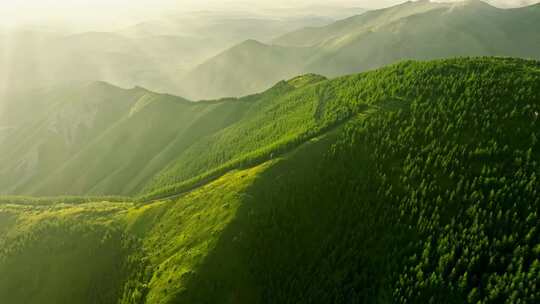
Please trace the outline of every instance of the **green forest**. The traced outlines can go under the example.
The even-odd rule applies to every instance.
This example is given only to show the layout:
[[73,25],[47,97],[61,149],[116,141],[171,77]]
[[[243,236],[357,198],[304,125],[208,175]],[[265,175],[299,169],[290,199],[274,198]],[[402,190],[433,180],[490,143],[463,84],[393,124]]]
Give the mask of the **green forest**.
[[[88,130],[98,132],[95,139],[57,148],[63,153],[76,155],[66,164],[38,168],[39,186],[32,182],[12,184],[8,170],[0,170],[0,183],[15,190],[0,199],[0,302],[53,304],[300,303],[540,303],[540,164],[540,62],[531,60],[488,57],[476,57],[430,61],[407,61],[363,73],[330,79],[312,73],[280,82],[264,92],[244,97],[192,103],[181,98],[140,89],[124,90],[103,84],[80,89],[94,94],[103,129],[78,129],[80,136],[89,136]],[[114,91],[122,102],[114,107],[121,119],[111,120],[111,105],[99,95]],[[33,143],[27,141],[9,151],[14,159]],[[129,136],[131,129],[145,139],[144,145]],[[34,137],[50,144],[47,135]]]

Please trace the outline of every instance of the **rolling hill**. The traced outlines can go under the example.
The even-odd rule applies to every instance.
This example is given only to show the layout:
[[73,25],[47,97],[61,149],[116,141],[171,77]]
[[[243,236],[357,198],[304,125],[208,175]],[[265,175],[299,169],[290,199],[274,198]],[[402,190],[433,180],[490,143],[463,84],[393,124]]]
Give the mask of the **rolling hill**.
[[[253,42],[238,45],[205,62],[187,75],[184,81],[186,95],[194,99],[200,98],[243,95],[265,90],[278,79],[286,79],[292,74],[314,73],[332,77],[374,69],[403,60],[428,60],[452,57],[483,56],[502,56],[539,59],[540,35],[537,30],[540,17],[540,4],[511,9],[500,9],[478,0],[449,3],[437,3],[423,0],[409,2],[393,7],[372,11],[345,19],[323,27],[310,27],[289,33],[266,44],[259,43],[255,49]],[[272,73],[261,73],[261,66],[271,67]],[[243,81],[238,81],[237,71],[243,71]],[[270,52],[281,56],[267,56]],[[199,89],[209,87],[208,92]],[[297,50],[310,50],[301,53]]]
[[[476,58],[419,62],[409,61],[370,72],[328,80],[312,74],[281,83],[261,95],[246,99],[215,102],[200,106],[246,103],[251,105],[236,122],[207,138],[206,149],[195,152],[209,163],[240,151],[249,162],[241,162],[214,178],[176,197],[138,202],[50,203],[0,200],[0,289],[0,299],[8,303],[305,303],[538,303],[540,270],[539,182],[540,62],[515,59]],[[264,157],[249,158],[249,146],[262,147],[272,141]],[[170,97],[175,105],[187,102]],[[144,111],[140,104],[129,111]],[[212,155],[221,150],[225,155]]]

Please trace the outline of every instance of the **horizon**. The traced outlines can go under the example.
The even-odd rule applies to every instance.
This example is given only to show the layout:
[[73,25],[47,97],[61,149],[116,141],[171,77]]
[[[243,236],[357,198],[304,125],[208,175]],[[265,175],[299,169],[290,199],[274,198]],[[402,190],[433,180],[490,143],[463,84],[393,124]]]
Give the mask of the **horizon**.
[[[68,30],[72,32],[79,32],[99,30],[106,31],[126,27],[149,20],[158,19],[177,14],[187,14],[199,12],[218,12],[222,13],[247,12],[266,17],[276,15],[276,10],[299,9],[311,7],[331,7],[344,9],[354,7],[368,10],[384,8],[407,2],[403,0],[345,0],[329,1],[317,0],[313,1],[305,0],[290,1],[280,0],[275,1],[261,0],[255,2],[249,1],[229,1],[205,0],[201,1],[189,0],[180,1],[168,0],[159,0],[155,1],[147,0],[95,0],[91,1],[85,0],[28,0],[30,1],[18,2],[0,1],[0,27],[6,29],[29,28],[37,28],[41,30]],[[540,2],[540,0],[480,0],[500,8],[511,8],[532,5]],[[432,2],[461,2],[465,0],[444,0],[438,1],[432,0]]]

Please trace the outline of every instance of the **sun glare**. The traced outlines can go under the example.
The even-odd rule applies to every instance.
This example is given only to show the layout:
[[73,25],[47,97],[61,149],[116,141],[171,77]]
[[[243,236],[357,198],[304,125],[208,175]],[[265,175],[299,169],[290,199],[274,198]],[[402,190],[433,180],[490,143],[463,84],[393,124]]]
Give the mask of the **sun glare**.
[[22,1],[0,0],[0,25],[6,26],[11,26],[33,24],[46,24],[57,23],[72,24],[80,26],[86,26],[90,24],[97,24],[105,22],[109,24],[120,23],[137,16],[144,17],[161,10],[166,7],[166,3],[172,3],[172,1],[155,1],[156,3],[150,0],[39,0],[26,0]]

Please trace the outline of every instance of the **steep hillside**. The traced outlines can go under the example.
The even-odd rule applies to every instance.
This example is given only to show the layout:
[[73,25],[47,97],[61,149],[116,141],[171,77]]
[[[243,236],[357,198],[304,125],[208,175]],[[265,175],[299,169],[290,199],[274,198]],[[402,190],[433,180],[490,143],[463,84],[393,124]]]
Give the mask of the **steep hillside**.
[[[536,133],[539,127],[538,114],[540,103],[538,65],[492,64],[489,68],[477,62],[455,61],[446,64],[402,65],[395,83],[389,87],[395,100],[380,111],[353,119],[332,148],[326,148],[326,155],[310,146],[264,172],[250,190],[250,198],[237,222],[231,225],[231,234],[242,240],[238,244],[226,237],[193,280],[193,291],[180,298],[189,302],[214,302],[219,299],[230,299],[231,304],[248,292],[242,288],[242,283],[222,274],[241,273],[236,266],[222,266],[224,255],[252,275],[247,281],[261,287],[258,302],[265,303],[509,303],[538,301],[539,242],[538,229],[538,165]],[[209,295],[202,292],[213,286],[218,290]]]
[[[153,192],[149,195],[176,192],[185,186],[202,179],[211,178],[233,168],[249,166],[278,155],[305,141],[340,122],[347,117],[348,113],[333,112],[329,99],[333,97],[332,92],[326,91],[328,84],[323,77],[316,75],[306,75],[287,81],[283,81],[264,93],[238,100],[250,103],[250,108],[245,113],[243,119],[206,137],[202,138],[180,154],[163,170],[151,180],[142,192]],[[322,83],[326,85],[316,85]],[[363,106],[358,109],[363,110]]]
[[128,236],[115,218],[127,211],[129,204],[111,204],[95,203],[82,206],[31,207],[22,205],[0,205],[0,271],[5,275],[0,278],[0,298],[3,303],[114,303],[121,297],[124,281],[128,278],[131,265],[125,260],[138,247],[136,238]]
[[32,185],[35,193],[52,195],[57,194],[70,185],[68,194],[133,194],[139,191],[148,180],[167,165],[174,158],[196,142],[240,119],[248,105],[242,102],[226,103],[222,102],[194,104],[177,97],[149,94],[140,99],[125,119],[121,120],[84,150],[71,158],[43,182]]
[[[311,48],[271,46],[252,40],[248,40],[206,61],[188,74],[183,81],[182,85],[190,98],[195,99],[203,98],[207,99],[218,98],[225,96],[241,96],[266,90],[273,84],[281,80],[290,78],[298,74],[302,67],[304,58],[311,56],[313,52]],[[226,70],[227,78],[221,75]]]
[[62,204],[41,206],[39,202],[11,204],[0,203],[0,269],[4,275],[0,280],[0,301],[10,303],[98,303],[102,304],[119,303],[133,304],[148,303],[169,303],[185,288],[191,276],[213,248],[224,230],[234,218],[243,198],[242,193],[253,181],[257,174],[266,168],[269,164],[243,171],[229,173],[216,181],[173,201],[163,201],[145,205],[103,202],[76,205]]
[[[540,238],[539,159],[540,63],[532,61],[484,58],[423,62],[407,62],[368,73],[305,84],[306,77],[293,80],[289,86],[305,85],[292,91],[300,101],[326,109],[318,112],[307,106],[308,114],[323,113],[327,121],[339,116],[338,122],[300,141],[268,160],[239,170],[232,170],[211,182],[171,199],[140,204],[104,202],[78,205],[0,204],[0,269],[7,279],[0,280],[0,299],[12,303],[430,303],[537,303],[540,299]],[[288,119],[277,121],[273,128],[294,128]],[[290,112],[272,112],[274,118],[285,116]],[[322,102],[317,93],[326,93],[330,98]],[[102,269],[117,269],[105,277]],[[36,263],[35,255],[48,263]],[[85,267],[90,259],[93,267]]]
[[[386,82],[381,84],[374,75],[351,84],[349,77],[326,81],[322,76],[308,75],[280,82],[266,92],[238,99],[233,99],[192,103],[177,97],[157,94],[140,89],[124,92],[141,92],[130,108],[125,108],[112,117],[110,126],[103,122],[92,136],[76,133],[71,136],[84,144],[73,150],[61,147],[71,142],[64,135],[51,138],[47,128],[22,127],[21,132],[32,134],[39,129],[36,140],[17,142],[18,137],[6,135],[2,145],[6,151],[2,176],[3,194],[31,195],[142,195],[146,198],[158,198],[191,189],[213,179],[234,168],[245,168],[272,158],[332,128],[358,113],[369,112],[388,99],[389,92],[379,93],[392,84],[388,75],[392,70],[385,69],[373,73]],[[25,148],[26,153],[19,153],[13,147]],[[32,148],[26,149],[23,143],[27,143]],[[11,139],[16,144],[7,144]]]
[[125,90],[103,84],[116,92],[99,96],[99,88],[94,86],[82,91],[77,91],[74,96],[83,99],[75,101],[63,95],[60,104],[44,114],[45,118],[34,125],[20,127],[1,144],[3,151],[2,160],[5,164],[2,168],[4,193],[50,195],[69,194],[119,194],[136,192],[155,174],[162,169],[180,153],[202,137],[217,131],[241,118],[249,104],[245,102],[208,102],[195,104],[178,97],[157,94],[141,89]]
[[65,163],[69,159],[90,145],[94,139],[99,137],[124,116],[147,91],[140,89],[125,90],[99,82],[86,85],[42,91],[28,94],[15,100],[18,109],[26,109],[28,114],[10,110],[9,118],[3,121],[9,132],[0,144],[0,193],[17,193],[48,178],[52,172]]
[[[421,1],[410,1],[400,5],[384,9],[372,11],[321,27],[311,27],[290,33],[274,40],[271,44],[261,45],[256,49],[252,49],[249,44],[241,44],[210,60],[201,67],[210,66],[215,68],[197,68],[187,76],[198,81],[198,86],[191,90],[189,80],[185,83],[186,91],[193,97],[220,96],[234,96],[255,92],[271,85],[275,79],[286,78],[291,74],[314,73],[332,77],[374,69],[406,59],[427,60],[454,57],[479,56],[500,56],[538,59],[540,52],[540,35],[538,31],[540,16],[540,5],[535,5],[513,9],[500,9],[489,5],[479,0],[464,1],[449,3],[433,3],[427,0]],[[287,50],[278,58],[261,55],[258,49]],[[234,75],[239,68],[247,80],[241,82],[229,75]],[[260,65],[269,66],[273,72],[270,77],[260,72]],[[207,94],[197,89],[202,87],[215,87]],[[301,54],[293,51],[299,48],[311,51]]]

